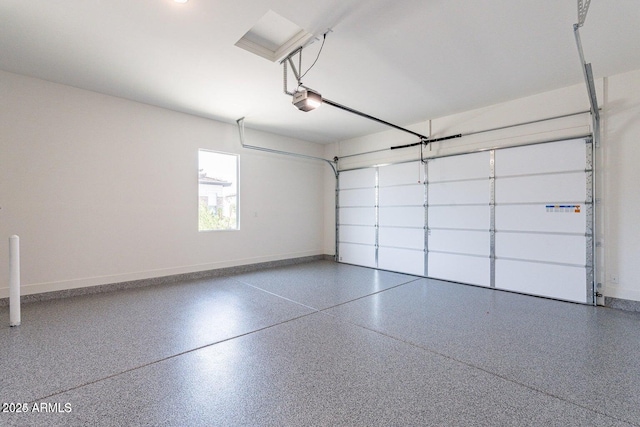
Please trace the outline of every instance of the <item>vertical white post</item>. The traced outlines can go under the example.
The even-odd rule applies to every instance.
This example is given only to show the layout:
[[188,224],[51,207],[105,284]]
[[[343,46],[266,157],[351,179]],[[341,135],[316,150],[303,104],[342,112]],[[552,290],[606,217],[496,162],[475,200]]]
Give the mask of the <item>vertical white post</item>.
[[20,301],[20,263],[19,242],[19,238],[16,234],[9,238],[10,248],[9,260],[10,266],[10,293],[9,297],[10,311],[10,326],[18,326],[21,324]]

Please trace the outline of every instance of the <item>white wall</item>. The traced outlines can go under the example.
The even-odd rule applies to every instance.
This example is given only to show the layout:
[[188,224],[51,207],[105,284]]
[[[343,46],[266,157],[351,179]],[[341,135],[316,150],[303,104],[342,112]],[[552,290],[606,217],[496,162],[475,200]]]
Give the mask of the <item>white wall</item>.
[[[640,70],[601,79],[596,82],[599,103],[603,110],[603,141],[598,153],[598,173],[596,180],[601,201],[596,210],[600,218],[596,238],[603,244],[598,253],[599,281],[604,284],[603,291],[606,296],[640,301],[640,224],[640,192],[637,187],[640,180],[640,85]],[[474,132],[588,110],[589,105],[585,86],[581,84],[480,109],[415,124],[408,127],[417,132],[436,138],[460,133],[466,135]],[[591,121],[588,113],[569,117],[468,136],[435,144],[424,150],[425,157],[436,156],[485,148],[569,138],[585,135],[591,132]],[[341,156],[339,168],[345,169],[418,159],[419,147],[392,151],[383,149],[418,141],[414,136],[396,131],[386,131],[379,133],[338,143],[325,147],[325,157]],[[326,221],[325,253],[333,253],[335,228],[332,218],[334,206],[326,206]],[[342,157],[376,150],[383,151],[356,157]]]
[[[242,149],[236,126],[0,71],[0,240],[0,293],[0,297],[8,296],[8,237],[14,234],[20,235],[23,294],[73,288],[318,254],[324,253],[324,164]],[[241,213],[241,231],[198,232],[198,148],[240,153]],[[246,129],[248,143],[319,156],[323,150],[321,146]]]
[[603,214],[604,228],[605,276],[606,283],[605,294],[612,297],[640,301],[640,69],[626,74],[613,76],[607,80],[606,90],[603,169],[604,210]]
[[[335,253],[335,179],[328,165],[241,149],[235,126],[0,71],[0,237],[5,243],[0,242],[0,297],[8,296],[8,236],[21,235],[23,294],[65,289],[302,256]],[[640,190],[640,70],[598,80],[598,98],[603,110],[603,147],[599,150],[600,228],[598,237],[602,244],[600,272],[606,296],[640,301]],[[197,153],[198,147],[241,154],[241,230],[237,232],[197,232]],[[583,84],[430,121],[433,137],[465,133],[589,109]],[[590,132],[588,114],[435,143],[424,153],[429,156],[486,147],[570,137]],[[248,143],[332,158],[416,141],[414,137],[392,130],[323,147],[247,129]],[[341,169],[418,158],[417,148],[384,152],[340,160]],[[429,134],[429,121],[410,126],[416,131]]]

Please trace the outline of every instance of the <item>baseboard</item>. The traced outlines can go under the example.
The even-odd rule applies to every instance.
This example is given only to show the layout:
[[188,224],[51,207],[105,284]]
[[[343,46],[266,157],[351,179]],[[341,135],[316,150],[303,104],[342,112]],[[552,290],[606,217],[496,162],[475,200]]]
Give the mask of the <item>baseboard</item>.
[[[322,260],[334,261],[335,257],[332,255],[316,255],[310,256],[271,261],[209,270],[178,274],[100,285],[81,287],[70,289],[22,295],[20,299],[21,303],[25,303],[72,297],[74,296],[94,294],[126,289],[136,288],[175,283],[184,281],[228,276],[267,269],[277,267],[288,266]],[[0,307],[9,306],[9,298],[0,298]]]
[[611,297],[605,297],[605,306],[611,308],[635,312],[640,312],[640,301],[635,301],[617,298]]
[[[107,284],[31,294],[21,296],[21,303],[42,301],[108,292],[127,289],[175,283],[183,281],[229,276],[272,268],[301,264],[320,260],[335,261],[335,256],[326,254],[271,261],[195,272],[178,274]],[[640,301],[636,301],[606,296],[605,301],[605,307],[634,312],[640,312]],[[0,307],[9,306],[9,298],[0,298]]]

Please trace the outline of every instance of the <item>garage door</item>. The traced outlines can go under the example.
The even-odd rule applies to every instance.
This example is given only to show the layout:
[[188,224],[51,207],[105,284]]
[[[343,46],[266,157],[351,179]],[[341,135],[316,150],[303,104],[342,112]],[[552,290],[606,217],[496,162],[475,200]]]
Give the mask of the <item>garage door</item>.
[[495,151],[495,287],[515,291],[580,302],[592,302],[593,294],[590,284],[592,271],[591,223],[592,219],[592,177],[591,144],[581,140],[561,142],[500,150]]
[[491,156],[488,151],[470,154],[432,159],[427,162],[428,178],[428,273],[430,277],[483,286],[491,286],[490,234],[491,230],[491,189],[490,170]]
[[591,141],[586,139],[572,140],[499,149],[430,159],[424,164],[417,162],[340,172],[338,202],[338,259],[342,262],[458,282],[584,303],[593,303],[592,192],[593,167]]
[[343,262],[370,267],[377,267],[377,174],[377,168],[371,168],[340,173],[339,177],[338,212],[339,221],[338,234],[338,246],[339,260]]
[[419,275],[425,275],[425,200],[424,167],[420,162],[404,163],[378,168],[378,268]]

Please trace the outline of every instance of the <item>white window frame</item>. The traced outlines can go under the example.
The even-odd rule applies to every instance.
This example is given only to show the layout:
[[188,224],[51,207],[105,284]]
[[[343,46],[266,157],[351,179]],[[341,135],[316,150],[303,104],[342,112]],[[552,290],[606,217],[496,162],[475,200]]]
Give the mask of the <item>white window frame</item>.
[[[208,149],[199,148],[198,151],[198,195],[197,199],[198,205],[198,232],[240,231],[240,155],[235,153],[231,153]],[[206,195],[201,194],[202,178],[201,173],[203,169],[203,164],[201,157],[202,153],[211,153],[216,155],[227,156],[235,158],[235,175],[232,182],[230,180],[232,186],[235,182],[235,227],[225,228],[201,228],[200,214],[202,197],[209,197]],[[214,177],[206,176],[206,178],[216,178]],[[228,176],[217,178],[227,178]]]

